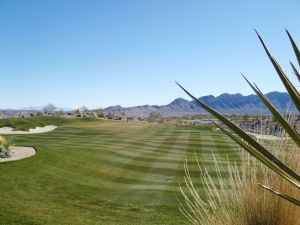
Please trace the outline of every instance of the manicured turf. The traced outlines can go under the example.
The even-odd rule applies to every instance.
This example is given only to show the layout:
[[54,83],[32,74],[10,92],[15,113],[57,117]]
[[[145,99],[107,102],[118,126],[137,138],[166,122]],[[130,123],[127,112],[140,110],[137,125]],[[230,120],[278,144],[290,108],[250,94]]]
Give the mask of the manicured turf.
[[[1,183],[0,198],[0,224],[82,224],[86,225],[99,224],[182,224],[186,221],[179,211],[177,198],[181,198],[178,186],[184,176],[183,167],[183,161],[187,156],[191,169],[191,174],[197,184],[199,175],[194,156],[194,151],[198,154],[199,158],[204,161],[210,172],[214,172],[212,151],[221,162],[227,159],[238,161],[239,157],[236,146],[221,133],[213,131],[212,127],[180,127],[169,125],[153,125],[138,123],[90,120],[67,119],[63,126],[50,133],[34,135],[16,135],[16,145],[35,146],[38,150],[38,154],[34,157],[19,161],[0,164]],[[47,119],[49,124],[53,124]]]

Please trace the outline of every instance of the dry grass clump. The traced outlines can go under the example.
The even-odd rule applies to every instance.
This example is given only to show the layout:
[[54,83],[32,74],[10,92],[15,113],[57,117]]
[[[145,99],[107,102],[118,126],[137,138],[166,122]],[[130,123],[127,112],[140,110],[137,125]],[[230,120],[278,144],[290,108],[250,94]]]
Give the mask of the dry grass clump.
[[[228,165],[229,180],[219,175],[215,181],[208,173],[201,173],[201,178],[207,194],[207,198],[201,197],[195,189],[188,173],[187,163],[185,166],[186,176],[186,183],[190,194],[187,194],[181,189],[188,207],[182,207],[181,209],[185,216],[190,220],[192,224],[209,224],[214,225],[218,224],[231,225],[300,225],[300,194],[299,190],[300,186],[300,150],[300,136],[299,129],[291,118],[287,118],[276,109],[272,103],[262,92],[255,83],[249,82],[247,78],[242,74],[245,80],[269,110],[282,128],[282,137],[287,137],[286,132],[292,140],[282,139],[279,141],[270,141],[258,142],[221,114],[193,95],[177,83],[181,89],[193,99],[196,103],[202,107],[225,125],[226,129],[215,123],[215,125],[246,151],[252,155],[255,159],[244,153],[242,155],[242,163],[241,167],[236,165],[232,166]],[[286,75],[276,60],[271,54],[258,32],[255,31],[269,59],[285,87],[297,110],[296,114],[300,113],[300,93],[296,87]],[[294,41],[290,33],[286,30],[288,36],[292,46],[299,65],[300,67],[300,51]],[[300,74],[296,67],[291,63],[292,69],[300,82]],[[216,171],[221,174],[217,161],[215,159]],[[214,187],[217,183],[221,188]],[[258,183],[265,191],[259,188]],[[277,188],[276,190],[269,187]],[[228,127],[230,131],[226,130]]]
[[[201,171],[199,162],[200,179],[204,189],[201,191],[194,186],[188,170],[188,162],[185,163],[185,181],[188,191],[184,191],[184,188],[180,188],[185,200],[185,204],[181,204],[180,211],[187,217],[191,224],[212,225],[300,225],[300,207],[297,206],[273,194],[262,189],[257,183],[261,183],[276,188],[281,192],[286,193],[295,198],[300,200],[300,195],[299,190],[247,153],[241,150],[241,155],[242,161],[241,165],[233,165],[228,161],[226,169],[229,176],[222,177],[220,168],[217,160],[215,158],[215,166],[218,176],[212,178],[206,170]],[[283,139],[279,141],[264,141],[261,143],[283,162],[296,172],[300,174],[300,149],[291,141],[287,139]],[[282,136],[286,136],[283,132]]]

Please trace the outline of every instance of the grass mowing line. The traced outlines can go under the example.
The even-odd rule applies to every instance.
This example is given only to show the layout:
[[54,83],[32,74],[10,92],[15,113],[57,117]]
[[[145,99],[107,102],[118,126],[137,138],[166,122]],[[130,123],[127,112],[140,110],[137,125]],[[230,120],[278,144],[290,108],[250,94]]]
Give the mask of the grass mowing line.
[[[193,148],[193,151],[194,149],[197,153],[198,152],[198,148],[200,148],[203,146],[201,144],[197,143],[197,139],[199,142],[199,131],[195,130],[197,131],[193,131],[193,138],[191,136],[189,139],[189,149]],[[139,157],[138,162],[140,162],[142,164],[146,163],[153,160],[153,156],[151,155],[144,155]],[[173,146],[173,155],[184,156],[184,151],[181,150],[181,145],[179,144],[175,146]],[[159,154],[163,153],[167,153],[169,151],[170,147],[168,144],[166,144],[163,146],[158,150],[152,153],[154,154],[159,153]],[[126,154],[124,154],[119,152],[115,154],[121,155],[119,156],[122,158],[127,158],[131,159],[135,157],[130,154],[132,153]],[[167,163],[171,163],[175,160],[173,160],[169,158],[164,159],[164,157],[162,156],[160,156],[160,161],[162,161]],[[192,151],[190,151],[190,155],[192,156],[190,159],[191,162],[194,163],[194,159],[193,161],[194,156],[194,152]],[[194,141],[196,144],[196,148],[194,148],[193,147],[194,145]],[[134,151],[139,151],[142,149],[137,149]],[[167,149],[163,151],[161,149]],[[209,161],[204,162],[207,163],[209,163]],[[181,131],[184,132],[185,132],[185,130]],[[150,145],[151,145],[151,143],[147,144]],[[192,139],[194,139],[196,139],[192,141]],[[182,141],[184,141],[183,138]]]
[[[87,156],[84,160],[84,161],[88,160],[90,162],[87,164],[82,164],[80,159],[78,164],[77,162],[76,164],[81,171],[81,174],[85,174],[89,176],[86,177],[94,177],[100,181],[110,181],[114,177],[110,175],[114,170],[118,169],[121,174],[120,177],[116,178],[123,182],[128,183],[137,182],[137,180],[133,178],[129,178],[123,177],[122,173],[126,172],[122,167],[123,164],[120,164],[115,162],[107,164],[100,160],[102,155],[93,155],[93,157],[91,158]],[[68,177],[72,176],[72,175],[76,177],[77,173],[78,172],[74,170],[65,171],[68,175]],[[67,167],[69,163],[70,165],[75,163],[69,159],[68,161],[68,156],[64,156],[67,159]],[[84,182],[85,184],[89,180],[85,180],[85,176],[77,181]],[[54,169],[57,173],[59,169],[60,168],[56,165]],[[110,153],[112,153],[112,157],[114,157],[114,153],[116,150]],[[125,146],[123,147],[131,147],[129,146],[123,145]],[[160,133],[155,134],[160,136]],[[94,169],[92,168],[98,168],[96,169],[92,170]],[[60,173],[64,171],[59,171]],[[105,171],[109,171],[110,172],[105,172]],[[64,162],[64,166],[66,166]]]
[[[179,181],[179,177],[181,180],[184,174],[182,173],[183,169],[184,157],[185,159],[184,154],[180,155],[173,153],[178,151],[177,150],[176,146],[181,145],[183,145],[181,149],[183,153],[187,151],[188,145],[188,140],[190,133],[185,131],[186,130],[181,130],[181,132],[177,133],[177,136],[175,141],[173,144],[173,148],[166,154],[161,155],[152,165],[150,172],[142,179],[147,180],[149,175],[150,174],[154,174],[159,173],[164,176],[165,189],[169,189],[170,186],[175,186],[177,187]],[[167,164],[169,165],[166,169],[166,164],[164,160],[166,160],[167,159],[171,159],[173,160],[172,164]]]
[[[141,172],[137,171],[125,171],[127,170],[123,168],[127,165],[133,164],[133,160],[131,161],[126,162],[126,165],[125,163],[121,164],[120,163],[118,168],[114,168],[113,169],[109,167],[109,168],[106,169],[109,170],[116,170],[118,169],[118,174],[126,173],[125,177],[120,178],[122,179],[122,180],[126,177],[128,180],[128,175],[134,173],[136,173],[131,177],[134,177],[136,179],[137,176],[139,176],[143,175],[143,173],[139,174],[136,174]],[[155,141],[158,147],[161,144],[159,143],[163,141],[161,139],[159,142],[155,140]],[[118,178],[120,177],[111,177],[110,181],[111,180],[115,180],[116,179],[119,181],[120,180],[116,178]]]
[[[84,136],[80,139],[76,139],[78,140],[74,143],[83,144],[85,140],[86,142],[87,143],[91,143],[95,142],[97,144],[101,144],[105,143],[108,145],[112,146],[117,146],[120,141],[122,145],[123,141],[127,141],[133,143],[141,139],[140,137],[141,135],[143,139],[146,139],[144,134],[150,134],[146,137],[152,138],[151,137],[153,136],[150,135],[161,131],[161,129],[155,129],[151,130],[150,129],[151,133],[149,133],[148,129],[144,130],[143,131],[143,132],[137,135],[135,134],[137,133],[128,131],[127,133],[122,132],[122,133],[119,132],[115,134],[110,134],[110,136],[105,135],[101,134],[94,133],[89,135],[88,141],[86,141],[86,139]],[[128,138],[128,136],[130,137],[132,138]]]
[[[137,166],[137,165],[140,161],[140,159],[135,161],[139,162],[137,163],[130,163],[120,164],[117,159],[119,159],[119,157],[117,158],[111,158],[111,161],[108,162],[104,161],[98,162],[103,166],[108,166],[108,171],[112,160],[112,163],[116,163],[113,166],[122,170],[124,169],[136,171],[141,172],[148,170],[149,166],[150,165]],[[175,172],[174,169],[168,167],[172,166],[172,164],[168,164],[167,168],[153,168],[152,171],[153,174],[169,176],[169,175],[174,173]],[[131,183],[136,181],[133,179],[127,179],[122,178],[123,182],[127,184],[127,183]],[[153,162],[153,158],[151,155],[151,159],[150,161],[148,160],[149,163],[148,164]],[[127,146],[122,145],[122,147],[126,148]],[[158,151],[151,151],[156,153]],[[82,165],[80,168],[83,169]],[[173,152],[175,151],[173,147]],[[161,155],[161,152],[158,153]],[[197,167],[195,170],[196,171],[197,171]],[[87,174],[91,172],[89,170],[89,172]],[[169,147],[166,148],[169,149]],[[112,150],[115,151],[115,149]],[[119,154],[119,153],[120,152],[116,153]],[[193,170],[191,171],[192,173],[193,171]],[[131,153],[132,155],[132,150]],[[148,150],[147,153],[149,152]],[[101,157],[103,156],[102,154]]]
[[[190,133],[189,139],[188,142],[188,147],[186,155],[187,159],[190,165],[191,162],[195,162],[195,153],[199,158],[199,160],[203,160],[202,151],[203,153],[203,145],[201,135],[202,137],[201,131],[203,130],[196,129],[192,129]],[[197,165],[196,163],[195,165]]]
[[[86,168],[90,176],[95,173],[99,180],[106,181],[107,185],[111,185],[111,181],[114,180],[119,180],[119,183],[127,183],[138,182],[138,180],[136,180],[136,176],[139,175],[139,171],[135,171],[135,173],[131,178],[129,177],[128,179],[128,171],[127,171],[123,168],[122,168],[124,164],[115,163],[108,165],[110,166],[104,166],[106,165],[102,164],[96,160],[95,163],[98,164],[97,169],[98,170],[93,171],[89,168],[93,168],[93,163],[91,162],[90,161],[88,165],[81,165],[80,167],[83,172]],[[159,146],[159,142],[157,142],[154,138],[154,140],[157,144],[157,146]],[[67,173],[71,173],[71,171],[67,171]],[[162,130],[165,132],[169,132],[170,131],[166,131]],[[125,177],[123,173],[127,174],[126,175]],[[105,172],[105,171],[110,171],[106,173]],[[71,174],[67,175],[70,176]]]
[[[159,155],[163,153],[168,153],[170,148],[172,148],[174,150],[173,154],[176,155],[181,156],[185,155],[181,148],[181,144],[175,145],[177,146],[172,146],[172,144],[168,144],[166,143],[165,145],[161,146],[161,148],[153,153],[154,157],[156,155],[154,154],[159,154]],[[142,149],[137,149],[134,151],[144,151],[146,154],[150,149],[150,151],[154,148],[156,148],[156,143],[154,142],[149,142],[147,145],[147,147]],[[120,155],[120,157],[130,158],[130,156],[125,154],[124,155]],[[147,158],[145,157],[144,157],[145,159]]]
[[[228,140],[228,138],[225,139],[224,135],[214,135],[210,137],[212,137],[213,141],[212,143],[214,143],[217,150],[220,157],[218,160],[223,158],[225,160],[229,159],[229,160],[233,162],[237,161],[241,161],[239,152],[237,146],[233,147],[232,145],[232,141],[231,144]],[[222,143],[224,144],[219,144]]]
[[[184,145],[181,149],[182,152],[185,152],[187,148],[187,144],[188,140],[186,140],[186,137],[188,137],[186,132],[181,132],[181,136],[176,139],[176,144],[174,145],[173,146],[171,155],[169,151],[169,153],[159,157],[159,166],[152,167],[152,173],[155,174],[162,174],[168,176],[177,172],[177,169],[174,169],[174,164],[178,165],[177,164],[178,162],[178,158],[184,158],[184,154],[178,155],[172,152],[177,151],[175,147],[175,146],[182,145],[184,142],[183,146]],[[134,161],[136,162],[127,164],[124,167],[123,165],[120,167],[127,169],[139,171],[144,171],[148,169],[149,168],[149,161],[140,161],[140,156],[139,159]],[[164,162],[169,159],[172,160],[172,163],[168,163]],[[184,174],[182,169],[180,173],[181,176],[185,175]],[[150,161],[152,164],[153,162],[153,156]],[[195,171],[198,171],[198,168],[196,168]],[[115,165],[118,167],[119,164]],[[107,162],[105,163],[109,163],[111,162]],[[157,162],[156,158],[155,159]]]
[[[140,182],[141,181],[139,178],[144,176],[144,171],[132,170],[125,169],[126,165],[134,165],[136,160],[135,157],[134,159],[128,160],[121,165],[121,168],[119,168],[119,173],[123,174],[125,170],[125,176],[126,178],[130,177],[134,177],[135,180],[136,178],[136,183]],[[139,152],[134,154],[135,156],[139,156],[142,154],[151,154],[152,151],[155,151],[167,141],[173,133],[174,132],[174,128],[171,129],[173,130],[165,130],[164,133],[168,132],[167,133],[168,135],[163,139],[155,140],[154,138],[153,142],[154,142],[156,147],[155,148],[153,147],[149,149],[147,153],[143,153]],[[116,182],[116,178],[118,178],[119,177],[114,177],[113,181]],[[143,147],[144,148],[146,148],[148,144]],[[117,170],[115,167],[114,170]],[[155,182],[155,179],[154,181],[151,182]],[[124,178],[124,176],[121,177]],[[119,183],[118,181],[117,183]]]
[[[161,175],[163,175],[163,164],[160,159],[171,157],[174,157],[172,153],[172,147],[168,154],[163,154],[152,163],[152,167],[148,169],[147,173],[145,175],[141,180],[143,182],[132,185],[131,189],[135,190],[142,190],[144,189],[149,190],[172,191],[178,192],[178,180],[177,178],[180,166],[183,166],[182,161],[182,157],[175,156],[177,159],[176,163],[173,163],[173,167],[168,169],[172,169],[172,172],[168,176],[164,176],[154,177],[159,179],[160,184],[145,185],[144,182],[153,179],[153,174],[157,172]],[[182,145],[180,140],[187,139],[188,134],[185,132],[181,132],[176,129],[176,130],[169,139],[164,142],[166,143],[172,141],[174,148],[178,144]],[[130,197],[131,201],[137,201],[142,198],[148,195],[151,196],[151,192],[141,192],[143,193],[133,195]],[[165,201],[163,197],[156,196],[156,203],[159,203],[161,201]],[[187,145],[184,146],[186,147],[181,150],[186,151]],[[175,205],[177,200],[174,197],[174,203]],[[160,192],[161,195],[164,195],[164,192]],[[128,193],[131,191],[127,191]]]
[[[108,168],[104,169],[102,164],[101,167],[102,169],[98,172],[99,171],[94,171],[98,177],[99,179],[107,181],[107,180],[110,181],[113,179],[124,184],[138,182],[138,180],[136,180],[136,174],[132,177],[134,177],[134,179],[132,178],[124,177],[123,174],[124,173],[128,174],[128,170],[127,172],[123,167],[124,167],[124,162],[123,164],[119,164],[120,166],[118,171],[121,175],[118,177],[113,177],[108,174],[110,173],[101,173],[101,177],[98,175],[100,175],[100,171],[110,171],[111,174],[111,171],[116,170],[116,164],[112,165],[111,164]],[[85,168],[89,169],[89,168],[91,164],[89,162],[89,165]],[[81,165],[81,169],[84,169],[85,167]],[[149,182],[149,184],[154,184],[153,182]],[[68,174],[68,177],[72,176],[70,175],[72,174]],[[107,183],[107,185],[111,185],[111,183]],[[159,146],[159,144],[157,141],[157,146]],[[89,172],[91,176],[91,171],[89,171]],[[137,173],[140,171],[134,171]],[[120,186],[118,182],[118,187]],[[160,138],[160,142],[162,141]],[[166,132],[165,129],[164,132]],[[113,166],[114,168],[111,167]],[[168,132],[170,132],[169,130]],[[154,139],[153,141],[155,141]]]
[[[102,142],[100,141],[99,143],[99,139],[108,143],[110,143],[110,147],[112,142],[114,142],[113,143],[122,141],[127,140],[121,136],[112,135],[113,139],[107,139],[107,140],[100,137],[100,139],[98,136],[93,133],[86,131],[84,131],[85,135],[82,137],[83,136],[78,137],[73,135],[67,134],[64,135],[65,132],[55,132],[48,135],[35,136],[31,136],[33,140],[34,139],[44,140],[46,142],[50,139],[52,139],[56,143],[51,145],[55,147],[55,144],[64,146],[64,145],[69,146],[74,146],[74,147],[82,145],[83,146],[88,144],[88,145],[92,144],[93,145],[97,145]],[[61,128],[61,130],[70,130],[67,128]],[[72,138],[76,139],[70,143],[69,139],[74,139]],[[97,141],[98,142],[92,143],[94,142],[90,140],[93,139]],[[133,143],[136,140],[132,140]],[[156,130],[152,131],[155,132],[155,131]]]
[[[221,159],[218,159],[219,164],[220,168],[224,167],[224,168],[228,166],[228,161],[227,157],[224,153],[220,156],[224,158],[220,158],[219,154],[219,149],[220,145],[214,145],[213,141],[216,140],[220,143],[224,141],[222,136],[215,134],[206,129],[201,128],[199,129],[192,129],[191,133],[188,145],[189,145],[188,150],[187,156],[189,169],[191,177],[197,182],[199,175],[199,169],[196,161],[195,160],[195,153],[200,161],[200,165],[203,170],[205,169],[210,173],[212,177],[216,177],[214,160],[213,155]],[[234,150],[225,143],[221,145],[223,148],[227,148],[229,154]],[[222,173],[222,175],[226,177],[227,173]],[[201,188],[201,183],[196,186]],[[220,150],[222,153],[222,148]],[[229,160],[231,160],[230,156]]]
[[[210,128],[197,129],[188,127],[158,126],[148,127],[144,124],[125,127],[126,123],[120,123],[120,130],[117,123],[103,122],[89,122],[77,121],[61,127],[49,135],[17,136],[17,144],[35,145],[40,152],[35,159],[29,159],[4,166],[0,165],[1,179],[1,188],[6,191],[0,192],[1,206],[1,223],[8,224],[56,224],[60,225],[65,224],[79,225],[84,224],[141,224],[145,225],[162,224],[183,224],[185,220],[178,211],[178,204],[173,192],[178,192],[178,187],[175,181],[181,177],[181,161],[186,150],[186,155],[192,156],[191,145],[203,147],[192,135],[214,135]],[[110,171],[117,166],[116,177],[110,180]],[[108,181],[98,179],[102,174],[107,177]],[[138,172],[138,176],[127,175],[128,171],[134,173]],[[168,176],[172,176],[173,180],[160,180]],[[199,174],[195,172],[191,175],[197,178]],[[204,158],[205,163],[211,162]],[[193,165],[195,160],[190,161]],[[203,143],[207,144],[204,138]]]
[[[139,140],[140,141],[129,142],[127,142],[131,144],[124,146],[123,144],[119,145],[119,143],[113,146],[118,148],[117,149],[113,148],[107,148],[110,146],[104,145],[102,143],[101,147],[105,147],[107,151],[114,153],[115,158],[119,159],[123,158],[119,156],[125,154],[130,154],[132,157],[132,159],[146,152],[150,152],[148,151],[153,149],[148,147],[153,143],[155,143],[152,145],[157,146],[159,142],[165,140],[160,137],[162,137],[169,132],[164,129],[159,129],[161,130],[157,130],[154,132],[148,133],[144,138]],[[147,149],[144,151],[142,150]]]
[[[152,162],[147,168],[144,173],[144,176],[141,176],[140,180],[141,182],[139,183],[144,184],[142,183],[149,180],[153,180],[157,182],[161,182],[163,186],[158,187],[161,189],[162,187],[164,191],[165,188],[166,190],[165,176],[170,176],[174,174],[174,170],[173,172],[172,170],[170,174],[163,174],[163,173],[165,170],[159,167],[160,164],[159,159],[166,156],[165,154],[161,154],[160,156],[155,155],[155,157]],[[158,149],[160,149],[160,147],[165,145],[167,143],[174,145],[177,139],[177,138],[180,134],[180,130],[176,129],[172,131],[171,135],[162,143]],[[136,185],[135,184],[132,188],[134,189]],[[170,148],[169,153],[173,150],[171,149]],[[170,170],[168,170],[166,171],[170,172]]]

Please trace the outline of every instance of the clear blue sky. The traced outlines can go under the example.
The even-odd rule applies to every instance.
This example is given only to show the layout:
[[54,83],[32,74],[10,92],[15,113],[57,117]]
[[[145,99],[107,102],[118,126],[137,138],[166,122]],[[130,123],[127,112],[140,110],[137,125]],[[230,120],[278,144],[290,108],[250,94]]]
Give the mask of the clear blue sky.
[[85,105],[90,108],[114,105],[131,106],[145,104],[166,104],[178,97],[188,98],[175,84],[175,79],[197,96],[212,94],[217,95],[225,92],[248,94],[252,93],[240,75],[242,71],[251,81],[255,81],[264,92],[284,90],[264,52],[253,30],[254,27],[260,32],[273,54],[280,62],[288,74],[293,75],[288,60],[296,61],[283,28],[288,28],[300,46],[299,12],[300,2],[296,0],[269,1],[265,0],[243,1],[200,0],[196,1],[188,0],[118,0],[79,1],[63,0],[36,1],[24,0],[0,0],[0,56],[1,96],[0,108],[15,108],[31,106],[42,106],[50,102],[58,106],[73,107]]

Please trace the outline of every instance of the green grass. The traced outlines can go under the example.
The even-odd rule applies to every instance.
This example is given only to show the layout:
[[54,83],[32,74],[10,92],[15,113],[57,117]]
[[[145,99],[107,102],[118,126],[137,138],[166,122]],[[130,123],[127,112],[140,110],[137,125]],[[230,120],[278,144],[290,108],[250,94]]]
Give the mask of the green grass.
[[[66,118],[62,117],[42,116],[36,116],[32,117],[28,117],[23,119],[16,118],[0,119],[0,127],[4,127],[6,126],[15,128],[17,130],[27,130],[31,128],[39,127],[43,127],[49,125],[56,125],[58,126],[70,123],[73,119]],[[95,121],[95,119],[85,119],[85,121]],[[78,119],[81,120],[83,119]]]
[[[34,135],[16,135],[15,141],[17,145],[34,146],[38,149],[38,154],[34,157],[18,161],[0,164],[0,212],[1,224],[73,224],[131,224],[182,224],[186,221],[178,209],[179,204],[176,197],[181,198],[178,183],[183,181],[183,162],[186,156],[189,160],[191,168],[191,174],[196,182],[199,175],[194,156],[194,150],[198,153],[199,157],[204,161],[210,172],[214,172],[213,158],[211,152],[222,161],[226,160],[228,155],[230,160],[240,160],[235,145],[225,136],[219,132],[214,132],[211,127],[179,127],[168,125],[154,125],[122,122],[76,119],[48,118],[29,118],[26,122],[31,126],[42,123],[46,125],[55,123],[62,126],[50,133]],[[14,124],[21,124],[18,120]],[[29,125],[22,124],[22,128]]]

